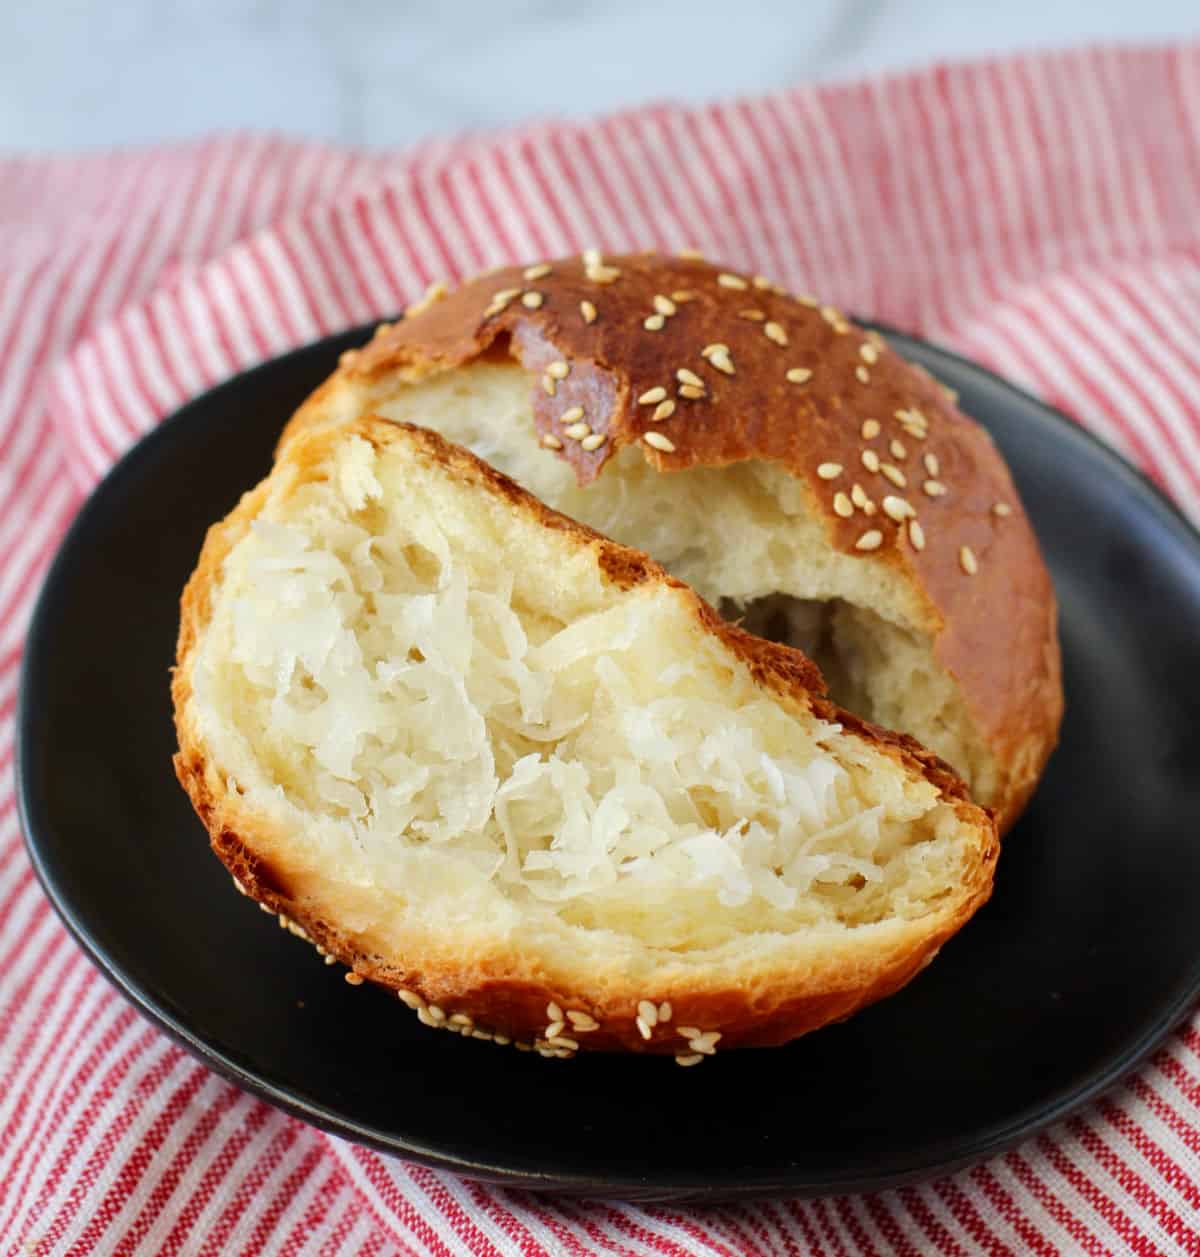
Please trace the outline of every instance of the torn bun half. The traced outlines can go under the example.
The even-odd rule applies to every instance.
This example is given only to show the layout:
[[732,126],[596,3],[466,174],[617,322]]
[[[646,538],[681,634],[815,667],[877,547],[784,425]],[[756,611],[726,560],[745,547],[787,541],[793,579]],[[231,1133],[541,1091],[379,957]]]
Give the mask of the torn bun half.
[[363,980],[395,990],[426,1024],[562,1056],[584,1049],[661,1052],[690,1065],[725,1047],[778,1044],[853,1012],[905,984],[988,897],[998,847],[995,824],[946,765],[908,738],[880,730],[832,705],[814,666],[798,651],[756,638],[730,624],[653,561],[553,511],[483,461],[426,429],[369,418],[290,439],[270,476],[210,532],[185,595],[173,694],[179,742],[176,771],[238,886]]

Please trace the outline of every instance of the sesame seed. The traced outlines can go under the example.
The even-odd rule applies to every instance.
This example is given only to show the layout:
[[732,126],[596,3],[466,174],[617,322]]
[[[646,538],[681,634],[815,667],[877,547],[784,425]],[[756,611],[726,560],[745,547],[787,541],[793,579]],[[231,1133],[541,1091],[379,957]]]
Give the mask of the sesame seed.
[[669,298],[660,294],[656,294],[653,299],[653,305],[655,310],[659,313],[665,316],[673,316],[676,312],[676,304]]
[[540,263],[526,269],[523,273],[523,277],[528,281],[533,281],[545,277],[551,273],[552,267],[546,263]]
[[417,1010],[417,1015],[420,1023],[430,1028],[437,1029],[441,1028],[441,1023],[433,1018],[430,1013],[428,1007],[422,1007]]
[[859,353],[865,363],[872,365],[876,363],[878,359],[878,351],[874,345],[869,342],[866,342],[859,346]]
[[664,434],[656,431],[652,431],[644,433],[642,438],[645,443],[653,448],[667,453],[674,452],[676,447]]
[[705,359],[709,359],[714,355],[727,355],[729,352],[729,346],[723,343],[717,342],[705,346],[701,351],[701,357]]
[[448,1024],[452,1026],[459,1026],[472,1027],[474,1023],[472,1018],[468,1015],[463,1013],[453,1013],[448,1019]]
[[908,520],[908,534],[910,543],[915,551],[922,551],[925,547],[925,538],[923,529],[919,522],[914,518]]
[[652,1030],[650,1026],[643,1017],[639,1015],[636,1019],[635,1023],[639,1033],[645,1040],[650,1040],[652,1036]]
[[591,427],[585,422],[577,422],[572,424],[564,430],[564,435],[572,440],[580,441],[584,438],[591,434]]
[[688,1054],[676,1054],[675,1059],[676,1063],[683,1067],[689,1067],[700,1063],[704,1058],[703,1054],[694,1053]]
[[833,501],[833,507],[835,514],[843,518],[849,518],[853,513],[854,507],[849,497],[843,491],[838,491],[835,495]]
[[861,435],[864,440],[869,440],[874,438],[879,435],[880,429],[880,425],[878,421],[873,419],[866,419],[861,426]]
[[883,512],[896,522],[902,522],[916,512],[905,499],[892,495],[883,497],[882,506]]
[[881,546],[883,539],[882,533],[878,530],[872,529],[861,534],[855,543],[855,549],[862,551],[872,551],[877,549]]
[[870,377],[869,372],[865,366],[859,365],[855,371],[856,378],[863,384],[869,383]]
[[798,294],[795,299],[799,304],[807,308],[816,309],[820,304],[818,299],[808,294]]
[[656,404],[667,398],[667,391],[664,387],[656,386],[646,391],[638,397],[638,405],[651,405]]
[[541,381],[542,387],[545,393],[552,397],[556,396],[557,388],[557,383],[550,375],[543,375]]
[[570,370],[569,364],[566,361],[561,360],[552,362],[546,366],[545,370],[546,374],[557,380],[565,379],[568,375]]
[[408,1007],[414,1011],[425,1006],[425,1002],[421,996],[407,989],[401,989],[397,991],[398,998]]
[[740,290],[746,290],[749,286],[745,280],[739,276],[729,273],[720,273],[718,277],[717,281],[720,286],[731,289]]
[[863,512],[868,516],[872,516],[876,514],[877,510],[876,506],[873,500],[868,497],[862,507]]
[[978,562],[972,549],[965,545],[960,547],[959,556],[960,565],[965,573],[969,575],[975,575],[978,570]]
[[715,1052],[715,1047],[722,1037],[721,1032],[713,1030],[692,1038],[689,1043],[692,1050],[709,1056]]
[[993,514],[999,517],[1009,517],[1012,513],[1012,508],[1006,502],[997,502],[991,507]]
[[560,422],[568,424],[576,422],[584,418],[584,408],[580,405],[574,405],[565,410],[560,417]]
[[907,457],[907,449],[899,439],[892,439],[889,445],[889,449],[893,457],[902,461]]
[[693,247],[679,249],[677,256],[682,259],[696,261],[705,261],[705,256],[701,251]]
[[521,299],[523,306],[530,309],[536,309],[542,306],[544,298],[540,292],[535,291],[531,291],[524,294]]
[[358,350],[350,349],[342,352],[339,358],[339,365],[348,366],[358,359]]
[[714,354],[710,356],[709,361],[711,366],[725,374],[730,375],[735,374],[735,369],[732,361],[727,352],[723,354]]
[[566,1027],[564,1022],[561,1018],[553,1021],[547,1026],[544,1038],[551,1039],[558,1035]]
[[593,1031],[599,1028],[599,1023],[588,1013],[576,1010],[568,1010],[567,1016],[576,1032],[584,1033]]
[[702,388],[704,387],[704,381],[690,369],[683,367],[676,370],[676,378],[681,384]]
[[869,471],[876,473],[880,470],[880,461],[876,452],[870,449],[866,449],[861,452],[861,461],[864,467]]
[[841,464],[834,462],[824,462],[819,465],[817,469],[817,473],[820,478],[824,480],[831,480],[835,479],[842,474],[843,468]]
[[498,1045],[503,1046],[509,1045],[512,1041],[509,1036],[501,1034],[494,1034],[492,1037],[494,1042]]
[[344,976],[346,982],[353,986],[361,986],[364,982],[364,977],[353,971],[348,971]]
[[842,320],[841,312],[831,305],[824,305],[820,307],[820,316],[827,322],[832,324]]
[[643,326],[646,330],[655,331],[661,330],[665,324],[665,318],[661,313],[656,313],[645,318],[643,322]]
[[576,1051],[579,1047],[578,1041],[570,1037],[559,1034],[551,1036],[547,1034],[547,1042],[553,1046],[566,1049],[572,1051]]
[[922,488],[926,495],[932,497],[943,496],[946,492],[946,487],[939,481],[932,479],[927,479],[923,484]]
[[922,412],[914,407],[907,409],[901,409],[894,412],[894,416],[903,424],[922,429],[927,429],[928,421]]
[[853,483],[850,494],[853,504],[861,509],[864,508],[868,500],[867,496],[859,483]]
[[738,313],[738,317],[747,320],[752,321],[761,322],[766,320],[766,315],[763,311],[753,308],[742,309]]
[[647,1023],[650,1027],[654,1027],[657,1023],[657,1005],[648,1000],[643,1000],[638,1003],[637,1008],[639,1017]]
[[600,250],[594,247],[585,249],[581,255],[583,264],[585,268],[594,268],[603,265],[603,257]]
[[891,463],[881,465],[880,471],[890,482],[898,487],[903,488],[907,486],[907,480],[902,471]]
[[493,304],[506,305],[519,295],[521,290],[517,288],[510,288],[500,290],[494,293],[491,300]]
[[789,382],[801,384],[808,382],[812,378],[813,370],[806,368],[796,367],[789,369],[786,373],[786,378]]
[[688,290],[677,290],[671,293],[671,299],[677,304],[684,304],[694,300],[696,296],[695,292]]
[[832,327],[835,333],[842,335],[847,334],[850,330],[850,324],[843,320],[833,322]]
[[672,1004],[668,1001],[664,1001],[658,1005],[658,1019],[660,1023],[666,1023],[671,1021],[673,1013]]
[[469,1033],[469,1037],[480,1040],[489,1041],[493,1041],[493,1035],[488,1031],[476,1028],[474,1028],[467,1032],[463,1033]]
[[680,396],[686,399],[694,400],[704,398],[706,394],[706,392],[703,386],[686,385],[681,385],[678,391]]
[[324,962],[327,965],[332,965],[336,963],[336,958],[332,955],[326,955]]
[[597,317],[597,310],[593,303],[586,300],[580,301],[580,311],[585,324],[590,324],[594,323]]
[[763,275],[755,275],[752,281],[754,288],[762,290],[772,290],[775,286],[772,281]]
[[700,1028],[689,1026],[678,1026],[677,1033],[683,1038],[689,1040],[698,1036],[703,1033]]
[[588,279],[598,284],[609,284],[619,278],[621,273],[619,268],[608,266],[594,266],[587,269],[586,274]]
[[956,403],[959,398],[959,394],[957,390],[944,385],[941,385],[943,391],[948,400],[952,403]]
[[675,401],[668,399],[660,403],[655,409],[651,417],[652,422],[660,422],[670,417],[675,412]]
[[930,476],[936,478],[940,473],[940,467],[937,455],[931,452],[927,452],[923,457],[923,463]]
[[786,347],[789,343],[786,331],[778,322],[770,321],[764,325],[764,333],[770,341],[778,345]]
[[607,439],[606,434],[600,433],[593,433],[584,438],[581,442],[581,448],[588,452],[593,452],[605,443]]

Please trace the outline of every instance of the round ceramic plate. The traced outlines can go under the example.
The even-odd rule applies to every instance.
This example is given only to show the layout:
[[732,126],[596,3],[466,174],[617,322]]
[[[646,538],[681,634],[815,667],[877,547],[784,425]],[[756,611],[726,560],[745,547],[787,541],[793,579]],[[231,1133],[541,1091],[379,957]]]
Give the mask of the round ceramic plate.
[[18,791],[37,873],[67,926],[116,985],[159,1025],[218,1072],[313,1124],[402,1157],[513,1185],[643,1199],[844,1192],[893,1186],[993,1155],[1098,1095],[1152,1049],[1200,995],[1200,781],[1194,744],[1200,725],[1200,539],[1145,480],[1069,422],[981,369],[928,345],[893,334],[896,347],[960,391],[964,409],[988,426],[1007,457],[1045,549],[1060,598],[1067,709],[1061,744],[1030,809],[1006,842],[993,899],[918,979],[891,1000],[779,1050],[722,1054],[689,1071],[662,1060],[587,1057],[558,1062],[429,1031],[381,990],[354,987],[235,892],[172,773],[173,732],[168,692],[180,594],[207,529],[265,474],[281,423],[365,329],[303,349],[244,374],[189,404],[124,456],[80,512],[49,574],[29,637],[20,698]]

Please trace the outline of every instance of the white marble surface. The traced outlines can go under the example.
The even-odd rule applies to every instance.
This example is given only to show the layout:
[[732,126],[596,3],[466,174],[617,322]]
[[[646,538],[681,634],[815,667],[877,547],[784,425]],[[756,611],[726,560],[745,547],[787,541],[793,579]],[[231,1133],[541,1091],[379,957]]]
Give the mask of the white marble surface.
[[680,0],[615,0],[587,5],[576,0],[425,0],[36,0],[0,0],[0,150],[43,151],[151,141],[234,127],[270,128],[351,143],[402,144],[436,133],[552,115],[581,116],[654,99],[697,100],[916,65],[935,59],[1097,40],[1152,40],[1200,34],[1200,0]]

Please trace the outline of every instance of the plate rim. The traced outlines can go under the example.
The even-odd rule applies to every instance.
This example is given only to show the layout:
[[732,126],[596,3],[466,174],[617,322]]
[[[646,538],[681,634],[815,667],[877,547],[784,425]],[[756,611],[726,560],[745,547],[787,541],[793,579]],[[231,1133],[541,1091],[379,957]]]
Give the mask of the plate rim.
[[[75,903],[61,893],[35,835],[36,802],[29,768],[37,722],[31,723],[32,690],[44,649],[44,627],[65,572],[94,514],[120,481],[197,410],[219,403],[223,393],[235,394],[248,378],[277,370],[320,348],[336,349],[366,341],[377,323],[373,320],[305,343],[230,376],[189,399],[131,444],[90,491],[68,526],[43,577],[25,635],[15,713],[14,784],[21,837],[42,890],[69,933],[95,967],[141,1014],[208,1068],[250,1094],[323,1131],[384,1154],[498,1186],[636,1201],[706,1201],[788,1195],[799,1198],[889,1190],[945,1175],[994,1158],[1101,1097],[1141,1064],[1192,1010],[1200,996],[1200,950],[1189,979],[1122,1053],[1110,1058],[1082,1082],[971,1137],[957,1136],[930,1147],[920,1161],[888,1173],[812,1173],[790,1178],[786,1170],[752,1173],[736,1182],[717,1183],[699,1173],[673,1173],[669,1182],[638,1175],[521,1169],[440,1149],[426,1142],[365,1125],[295,1088],[286,1087],[240,1063],[231,1053],[208,1043],[112,957],[97,939]],[[980,386],[1009,397],[1024,413],[1105,459],[1126,492],[1135,492],[1193,555],[1200,569],[1200,530],[1148,475],[1078,422],[986,367],[938,343],[875,320],[855,320],[894,341],[948,361]]]

